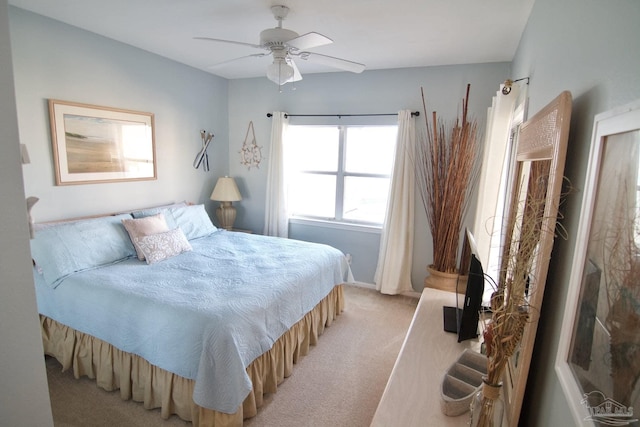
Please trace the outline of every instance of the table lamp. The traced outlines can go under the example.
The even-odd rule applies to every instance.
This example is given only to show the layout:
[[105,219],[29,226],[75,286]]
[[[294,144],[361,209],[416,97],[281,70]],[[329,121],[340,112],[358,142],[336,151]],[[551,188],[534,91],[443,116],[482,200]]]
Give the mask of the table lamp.
[[240,201],[242,198],[234,179],[230,177],[226,176],[218,179],[210,198],[212,200],[221,202],[220,206],[216,209],[216,215],[220,225],[227,230],[231,230],[233,226],[236,216],[236,208],[232,204],[233,201]]

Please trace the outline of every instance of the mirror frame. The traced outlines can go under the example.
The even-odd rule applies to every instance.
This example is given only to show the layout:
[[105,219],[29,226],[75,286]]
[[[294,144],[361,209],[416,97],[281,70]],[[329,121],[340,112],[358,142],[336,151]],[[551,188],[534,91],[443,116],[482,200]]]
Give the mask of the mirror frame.
[[589,425],[591,414],[586,406],[591,402],[582,403],[586,396],[581,387],[568,362],[571,349],[574,343],[574,331],[577,326],[576,322],[583,294],[584,275],[588,260],[587,256],[591,230],[595,214],[594,210],[598,196],[597,191],[598,181],[603,165],[605,144],[608,137],[617,134],[640,131],[640,99],[630,104],[596,115],[594,120],[592,141],[590,150],[588,168],[586,174],[580,220],[575,243],[574,255],[569,285],[555,365],[555,370],[575,422],[581,425]]
[[555,230],[562,187],[570,122],[572,99],[570,92],[564,91],[531,118],[522,124],[518,136],[514,172],[510,194],[507,201],[507,219],[505,239],[502,251],[499,284],[508,276],[509,258],[518,253],[519,235],[518,221],[522,221],[522,211],[528,207],[520,205],[528,198],[522,194],[521,189],[526,192],[530,187],[528,172],[534,170],[529,162],[544,161],[548,163],[548,176],[530,174],[535,178],[542,178],[547,182],[544,191],[544,204],[536,209],[541,231],[537,237],[537,246],[532,256],[527,299],[529,310],[529,321],[525,326],[522,338],[517,349],[507,365],[503,380],[507,422],[511,426],[517,426],[519,419],[534,346],[540,309],[542,304],[549,263],[555,235]]

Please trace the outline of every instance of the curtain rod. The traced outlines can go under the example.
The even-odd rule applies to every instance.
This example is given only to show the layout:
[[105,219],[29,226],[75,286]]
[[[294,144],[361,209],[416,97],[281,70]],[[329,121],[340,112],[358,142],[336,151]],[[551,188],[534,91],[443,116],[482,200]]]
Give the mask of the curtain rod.
[[508,95],[511,91],[512,90],[512,86],[514,83],[526,80],[526,85],[530,85],[529,84],[530,77],[524,77],[519,79],[513,80],[509,79],[505,80],[504,84],[503,85],[502,92],[504,95]]
[[[367,116],[396,116],[398,113],[375,113],[371,114],[285,114],[285,118],[292,117],[336,117],[340,118],[344,117]],[[420,115],[420,111],[411,112],[411,115],[416,117]],[[272,117],[272,113],[267,113],[267,117],[270,118]]]

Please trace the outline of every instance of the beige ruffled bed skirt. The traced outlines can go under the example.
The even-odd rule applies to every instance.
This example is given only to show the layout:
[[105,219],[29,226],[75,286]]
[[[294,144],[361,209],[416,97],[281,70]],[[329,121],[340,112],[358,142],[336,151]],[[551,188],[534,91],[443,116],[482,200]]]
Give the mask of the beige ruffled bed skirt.
[[170,373],[151,364],[141,357],[119,350],[103,341],[72,329],[44,316],[40,316],[43,341],[45,354],[55,357],[62,365],[64,371],[72,369],[75,377],[87,376],[96,380],[98,386],[108,391],[119,390],[122,399],[143,402],[146,409],[161,408],[161,416],[166,419],[174,414],[187,421],[192,421],[195,426],[213,426],[218,427],[241,426],[244,419],[255,416],[259,407],[263,405],[263,394],[276,392],[277,386],[292,373],[293,365],[301,357],[308,353],[310,345],[315,345],[318,338],[344,308],[343,285],[338,285],[311,311],[277,340],[270,350],[257,358],[246,369],[254,387],[235,414],[228,414],[201,407],[193,402],[192,398],[195,381]]

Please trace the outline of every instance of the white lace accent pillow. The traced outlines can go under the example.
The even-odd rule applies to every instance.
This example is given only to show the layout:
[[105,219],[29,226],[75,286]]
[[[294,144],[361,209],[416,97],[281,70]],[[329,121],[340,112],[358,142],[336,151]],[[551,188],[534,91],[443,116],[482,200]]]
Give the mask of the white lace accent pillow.
[[158,214],[138,219],[123,219],[122,222],[130,237],[135,248],[139,260],[143,260],[145,259],[144,255],[140,249],[136,239],[146,236],[169,231],[169,228],[163,214],[159,212]]
[[135,238],[136,243],[143,253],[146,260],[147,264],[151,264],[159,262],[187,251],[191,251],[192,247],[179,227],[169,231]]

